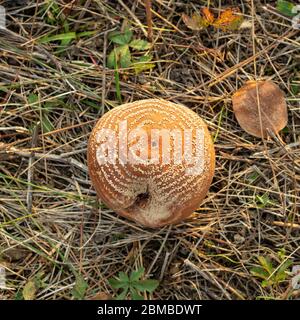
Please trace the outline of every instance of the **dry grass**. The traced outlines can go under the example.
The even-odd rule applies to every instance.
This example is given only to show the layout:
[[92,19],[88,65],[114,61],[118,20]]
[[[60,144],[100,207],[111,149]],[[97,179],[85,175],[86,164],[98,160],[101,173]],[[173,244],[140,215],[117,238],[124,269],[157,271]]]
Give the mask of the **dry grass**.
[[[276,268],[286,259],[292,260],[293,265],[300,265],[300,217],[299,212],[300,150],[299,93],[299,30],[292,29],[290,20],[279,17],[262,7],[266,3],[274,5],[271,1],[225,1],[210,1],[210,6],[218,11],[227,5],[238,5],[246,18],[256,27],[235,32],[223,32],[210,29],[200,32],[189,31],[181,20],[181,12],[189,14],[209,1],[152,1],[153,36],[155,68],[136,76],[133,72],[121,75],[120,83],[123,102],[158,97],[187,105],[205,119],[214,138],[217,157],[215,177],[209,193],[201,207],[193,216],[180,224],[155,230],[145,229],[120,217],[98,202],[87,173],[86,160],[87,139],[95,122],[106,111],[117,105],[115,78],[112,71],[104,67],[107,54],[112,47],[107,38],[107,32],[120,27],[125,18],[131,21],[135,36],[146,39],[147,23],[143,1],[106,1],[100,0],[74,1],[56,1],[60,10],[51,24],[51,1],[17,1],[3,1],[15,4],[8,8],[7,31],[0,30],[0,228],[0,262],[6,269],[8,290],[0,290],[1,299],[15,299],[30,279],[39,278],[42,284],[36,293],[36,299],[73,299],[72,291],[77,275],[81,273],[88,285],[85,297],[89,299],[99,292],[115,295],[106,280],[121,271],[129,272],[143,266],[147,277],[159,279],[161,283],[150,299],[253,299],[257,298],[298,299],[300,292],[291,287],[291,276],[288,272],[284,281],[265,287],[249,272],[257,263],[257,256],[269,257]],[[263,141],[250,136],[240,128],[232,112],[231,96],[247,79],[271,79],[285,91],[289,110],[289,124],[279,136]],[[67,26],[71,32],[95,31],[94,35],[84,36],[73,40],[64,48],[59,48],[58,42],[38,43],[41,38],[66,32]],[[45,127],[45,114],[53,126],[48,133]],[[286,257],[281,260],[277,252],[284,248]],[[37,104],[32,103],[33,92],[38,98]]]

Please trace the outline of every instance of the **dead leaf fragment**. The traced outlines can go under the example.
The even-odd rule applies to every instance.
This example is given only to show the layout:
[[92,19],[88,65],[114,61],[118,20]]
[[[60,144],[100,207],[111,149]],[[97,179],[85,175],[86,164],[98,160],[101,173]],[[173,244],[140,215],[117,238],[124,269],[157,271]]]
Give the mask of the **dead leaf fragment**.
[[204,19],[208,22],[206,23],[212,24],[214,22],[215,18],[213,14],[210,10],[211,9],[204,7],[206,8],[202,8],[202,13],[204,17]]
[[237,8],[228,8],[220,14],[220,17],[212,24],[217,28],[224,30],[222,31],[236,30],[240,27],[243,21],[243,17],[240,15],[238,15],[241,11]]
[[233,110],[238,122],[243,129],[250,134],[257,137],[265,138],[269,135],[268,130],[272,131],[276,134],[286,126],[288,119],[287,108],[284,94],[280,88],[276,84],[271,81],[249,81],[232,96]]
[[29,280],[24,287],[22,292],[23,294],[24,300],[34,300],[36,295],[36,285],[34,280]]
[[3,256],[11,262],[13,262],[25,259],[29,254],[30,252],[27,250],[23,248],[19,247],[14,247],[16,248],[10,248],[2,252]]
[[190,29],[195,30],[201,30],[210,26],[214,26],[214,27],[223,31],[229,31],[238,30],[241,26],[244,20],[243,16],[240,14],[240,10],[234,7],[232,8],[228,8],[220,14],[219,18],[215,19],[214,15],[209,8],[205,7],[201,9],[201,14],[195,13],[190,17],[185,14],[182,14],[183,21]]
[[195,13],[190,17],[185,14],[182,14],[182,18],[187,27],[193,30],[197,30],[198,31],[203,29],[207,27],[209,24],[202,16],[196,13]]
[[89,299],[92,300],[110,300],[112,299],[111,295],[110,295],[105,292],[100,292],[98,293]]

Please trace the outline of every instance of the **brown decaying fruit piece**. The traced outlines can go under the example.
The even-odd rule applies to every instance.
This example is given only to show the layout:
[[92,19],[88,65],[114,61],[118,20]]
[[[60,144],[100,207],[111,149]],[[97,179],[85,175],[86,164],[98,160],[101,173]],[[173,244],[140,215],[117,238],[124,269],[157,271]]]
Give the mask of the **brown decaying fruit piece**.
[[[215,163],[214,147],[206,125],[198,115],[187,107],[162,100],[154,99],[148,99],[122,105],[114,108],[102,116],[95,126],[90,136],[88,146],[88,164],[90,177],[98,195],[105,204],[116,212],[143,225],[151,227],[158,227],[177,222],[191,215],[199,206],[206,195],[213,178]],[[196,139],[195,129],[201,129],[204,134],[204,143],[201,147],[204,153],[202,173],[190,175],[186,173],[186,169],[189,165],[184,162],[180,164],[168,163],[162,163],[161,153],[163,149],[162,140],[159,141],[159,163],[146,163],[134,164],[130,163],[122,164],[118,162],[110,164],[106,163],[100,165],[96,157],[96,153],[99,146],[97,142],[97,134],[101,128],[110,128],[117,134],[119,127],[119,122],[127,119],[128,131],[140,127],[146,131],[149,140],[151,129],[179,129],[183,138],[183,129],[193,129],[193,156],[196,155],[195,139]],[[174,139],[171,145],[171,156],[174,149]],[[147,145],[149,153],[152,146]]]
[[[288,119],[286,102],[282,90],[275,84],[271,81],[248,81],[245,85],[236,92],[232,97],[233,109],[238,122],[243,129],[250,134],[260,138],[268,136],[268,130],[272,131],[276,134],[286,126]],[[260,114],[258,108],[257,89],[258,87],[258,91],[260,110]]]

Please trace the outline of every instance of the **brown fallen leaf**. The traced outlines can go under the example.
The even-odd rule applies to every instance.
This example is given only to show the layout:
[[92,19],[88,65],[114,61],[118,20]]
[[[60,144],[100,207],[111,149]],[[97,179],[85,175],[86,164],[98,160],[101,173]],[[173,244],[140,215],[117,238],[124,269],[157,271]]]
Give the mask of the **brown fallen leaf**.
[[104,292],[100,292],[90,298],[89,300],[111,300],[112,298],[112,296]]
[[243,21],[243,17],[240,15],[238,15],[241,11],[237,8],[228,8],[220,14],[220,17],[214,21],[213,26],[217,28],[222,29],[223,31],[238,30],[241,25]]
[[194,13],[190,18],[187,14],[182,14],[182,18],[187,27],[193,30],[197,30],[198,31],[208,27],[209,23],[207,20],[206,20],[200,15],[196,13]]
[[232,96],[233,110],[238,122],[243,129],[250,134],[257,137],[265,138],[269,135],[268,130],[272,131],[276,134],[287,125],[288,118],[286,102],[282,91],[276,84],[271,81],[249,81]]
[[17,246],[18,247],[10,248],[2,252],[3,256],[8,260],[11,262],[15,262],[16,261],[25,259],[30,253],[29,251],[21,247]]
[[215,19],[214,15],[213,14],[210,10],[209,8],[205,7],[204,9],[203,7],[201,11],[204,17],[204,19],[208,22],[206,23],[212,24],[213,24],[213,23]]
[[224,31],[231,31],[236,30],[240,28],[244,20],[243,16],[240,15],[240,10],[234,7],[232,8],[228,8],[221,13],[218,19],[215,19],[214,15],[209,8],[205,7],[201,9],[201,14],[195,13],[190,17],[185,14],[182,14],[182,18],[184,22],[190,29],[195,30],[201,30],[206,28],[211,25],[218,29],[222,29]]

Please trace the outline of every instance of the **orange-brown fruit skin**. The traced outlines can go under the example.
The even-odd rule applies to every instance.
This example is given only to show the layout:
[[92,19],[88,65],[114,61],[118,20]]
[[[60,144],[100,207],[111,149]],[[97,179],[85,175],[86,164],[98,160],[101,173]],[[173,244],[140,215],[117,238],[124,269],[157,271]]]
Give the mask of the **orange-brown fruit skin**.
[[[95,126],[90,136],[88,146],[88,163],[90,178],[99,198],[110,208],[119,214],[145,226],[154,228],[176,223],[189,216],[197,209],[206,195],[213,178],[215,166],[215,156],[214,147],[207,126],[197,114],[188,108],[162,100],[154,99],[148,99],[135,102],[116,107],[101,117]],[[107,164],[105,168],[99,164],[96,158],[96,151],[97,147],[96,136],[99,130],[109,124],[113,130],[118,131],[117,121],[123,120],[128,116],[127,120],[129,125],[137,120],[134,112],[145,112],[144,122],[148,119],[149,123],[142,126],[147,132],[153,128],[157,129],[168,128],[173,129],[179,126],[179,121],[176,117],[182,112],[190,122],[188,127],[183,123],[183,128],[203,128],[205,145],[204,150],[205,155],[204,164],[204,170],[202,174],[193,178],[185,177],[184,167],[172,164],[152,164],[148,165],[142,164]],[[163,115],[153,109],[155,105],[162,109]]]
[[[248,133],[259,138],[267,138],[269,134],[268,130],[272,131],[276,134],[287,125],[288,118],[286,102],[282,91],[276,84],[271,81],[248,81],[245,85],[236,92],[232,97],[233,109],[238,122],[243,129]],[[260,113],[258,108],[257,89],[258,88],[259,103],[260,107]]]

